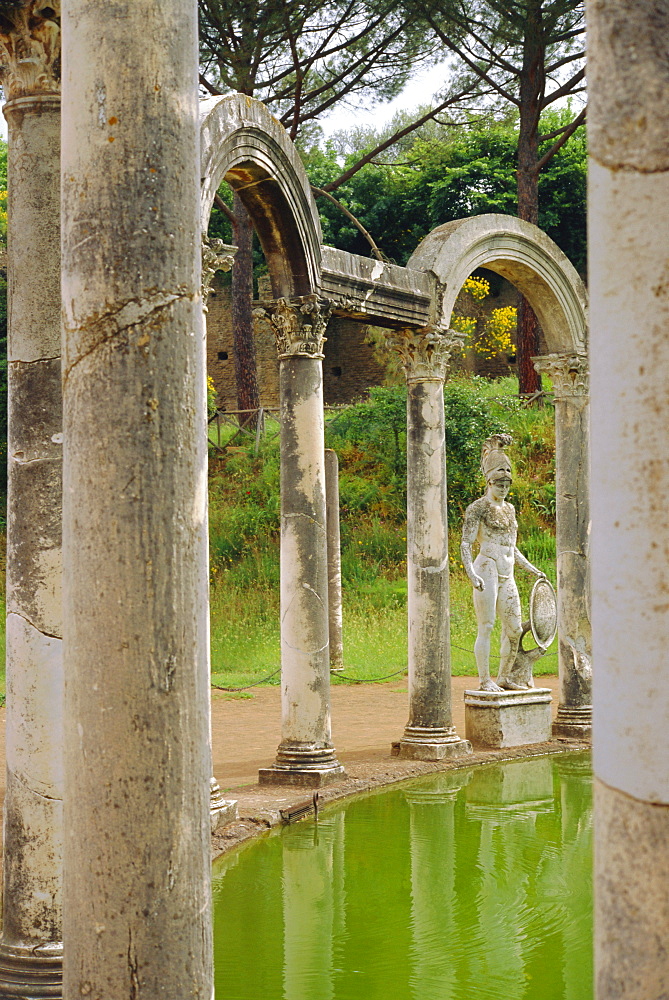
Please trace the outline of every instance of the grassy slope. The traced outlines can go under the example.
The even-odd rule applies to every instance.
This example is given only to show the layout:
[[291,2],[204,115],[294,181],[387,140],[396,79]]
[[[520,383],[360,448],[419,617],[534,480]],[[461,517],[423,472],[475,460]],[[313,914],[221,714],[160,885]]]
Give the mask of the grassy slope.
[[[279,669],[278,527],[279,523],[277,428],[269,420],[267,437],[257,458],[253,453],[253,436],[237,438],[234,451],[211,457],[210,497],[212,665],[213,683],[234,687],[256,682]],[[403,518],[402,475],[398,475],[393,434],[380,446],[336,436],[332,430],[328,440],[339,452],[342,508],[342,556],[344,587],[344,643],[346,675],[360,679],[380,677],[407,668],[406,583],[406,524]],[[553,407],[527,410],[514,404],[515,381],[508,379],[487,383],[477,381],[476,392],[489,410],[496,429],[510,430],[514,437],[511,453],[516,469],[511,499],[517,506],[520,529],[519,546],[530,560],[544,569],[555,585],[553,433]],[[459,510],[450,513],[452,673],[460,675],[476,673],[472,650],[476,632],[470,585],[459,562]],[[538,674],[556,672],[555,644],[534,670]],[[517,578],[524,609],[534,579],[519,571]],[[4,613],[0,618],[0,693],[4,693]],[[499,622],[492,641],[495,654],[498,650]],[[4,577],[0,584],[0,598],[4,604]],[[233,431],[223,428],[223,442]]]
[[[248,448],[213,460],[210,496],[212,576],[212,670],[214,683],[232,688],[251,683],[279,670],[278,543],[278,444],[275,438],[255,458],[250,437]],[[381,445],[371,426],[367,443],[357,434],[328,432],[328,444],[338,450],[340,465],[345,674],[358,679],[379,677],[407,668],[406,577],[406,532],[402,476],[398,475],[393,434],[389,429]],[[489,413],[492,429],[508,429],[514,436],[515,481],[511,499],[517,506],[520,527],[519,546],[531,561],[541,566],[555,585],[553,433],[553,407],[527,410],[515,402],[516,382],[508,379],[487,383],[476,379],[476,395]],[[483,490],[483,482],[473,482],[474,494],[450,512],[452,670],[459,675],[476,673],[472,647],[477,632],[470,587],[459,560],[460,509]],[[538,674],[556,672],[555,644],[534,670]],[[524,609],[534,579],[519,571],[517,578]],[[493,649],[498,652],[499,622],[493,638]],[[480,436],[473,449],[478,453]]]

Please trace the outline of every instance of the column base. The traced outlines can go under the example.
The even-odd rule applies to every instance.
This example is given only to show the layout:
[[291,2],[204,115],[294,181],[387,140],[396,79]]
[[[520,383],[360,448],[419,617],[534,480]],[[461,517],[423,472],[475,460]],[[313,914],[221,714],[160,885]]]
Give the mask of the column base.
[[551,737],[551,690],[542,688],[531,688],[520,690],[493,692],[478,690],[464,692],[465,714],[465,733],[475,747],[505,748],[547,742]]
[[458,736],[454,728],[407,726],[401,741],[391,744],[391,755],[404,759],[408,759],[428,761],[438,761],[471,753],[472,747],[469,741]]
[[14,947],[0,944],[0,997],[4,999],[31,1000],[62,1000],[62,945],[50,949],[42,949],[42,955],[26,948]]
[[272,767],[259,769],[259,784],[288,785],[315,788],[340,780],[346,776],[344,768],[338,761],[333,747],[320,744],[286,743],[279,746],[275,763]]
[[591,740],[592,736],[592,705],[572,707],[559,706],[556,719],[552,727],[553,736],[560,738]]
[[226,800],[223,796],[217,781],[213,776],[210,780],[210,814],[211,832],[212,834],[225,825],[236,820],[238,817],[237,800]]

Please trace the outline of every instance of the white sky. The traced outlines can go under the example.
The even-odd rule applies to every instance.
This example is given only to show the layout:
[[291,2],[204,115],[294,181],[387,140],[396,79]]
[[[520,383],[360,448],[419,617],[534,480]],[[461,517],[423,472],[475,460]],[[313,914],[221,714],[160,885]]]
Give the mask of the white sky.
[[326,116],[318,120],[326,136],[339,130],[344,130],[356,127],[373,126],[377,129],[382,129],[391,119],[395,113],[401,110],[412,110],[422,104],[428,104],[435,93],[443,87],[449,72],[447,63],[443,62],[424,69],[415,75],[407,84],[402,92],[391,102],[358,107],[349,105],[342,101]]

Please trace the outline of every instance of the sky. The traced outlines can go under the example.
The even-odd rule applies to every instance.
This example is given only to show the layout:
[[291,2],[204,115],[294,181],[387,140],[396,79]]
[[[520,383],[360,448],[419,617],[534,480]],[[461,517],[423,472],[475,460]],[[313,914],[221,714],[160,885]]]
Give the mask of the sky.
[[448,70],[447,63],[443,62],[424,69],[415,75],[407,84],[402,92],[392,102],[356,108],[341,101],[328,116],[318,119],[326,136],[338,131],[356,127],[373,126],[378,130],[382,129],[391,119],[395,113],[401,110],[412,110],[422,104],[428,104],[436,92],[442,88],[447,78]]

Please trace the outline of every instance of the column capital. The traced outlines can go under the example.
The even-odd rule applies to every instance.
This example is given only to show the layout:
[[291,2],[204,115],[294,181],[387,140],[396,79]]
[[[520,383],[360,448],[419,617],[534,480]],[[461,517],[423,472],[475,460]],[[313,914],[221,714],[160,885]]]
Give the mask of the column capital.
[[41,0],[20,0],[11,6],[4,4],[0,19],[0,80],[8,103],[17,98],[60,93],[61,51],[60,0],[51,0],[48,5]]
[[461,347],[465,335],[453,330],[441,332],[431,327],[416,328],[406,327],[399,330],[386,332],[386,340],[389,346],[398,353],[408,382],[444,381],[453,350]]
[[203,306],[206,310],[208,298],[215,273],[219,270],[230,271],[233,265],[235,255],[237,248],[229,245],[217,238],[210,238],[203,233],[202,238],[202,292]]
[[325,331],[333,309],[331,302],[313,294],[289,299],[280,298],[271,302],[263,302],[254,311],[254,315],[269,320],[275,336],[279,360],[299,356],[322,359],[325,340]]
[[585,351],[573,351],[564,353],[556,353],[532,358],[535,369],[540,373],[548,375],[553,383],[554,399],[578,396],[583,397],[589,395],[589,373],[588,356]]

